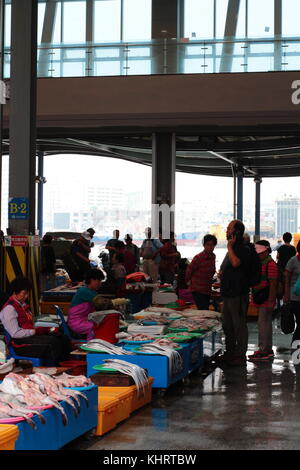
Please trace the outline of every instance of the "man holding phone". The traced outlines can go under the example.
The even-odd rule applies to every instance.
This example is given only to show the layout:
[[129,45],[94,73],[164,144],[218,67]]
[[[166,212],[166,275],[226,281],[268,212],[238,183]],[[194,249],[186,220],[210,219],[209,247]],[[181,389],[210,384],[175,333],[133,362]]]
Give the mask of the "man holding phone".
[[219,363],[233,366],[246,365],[246,355],[248,344],[247,314],[249,299],[249,267],[251,263],[251,253],[250,249],[244,242],[243,236],[245,229],[244,224],[239,220],[233,220],[228,224],[226,235],[228,241],[227,246],[228,252],[224,259],[220,269],[221,287],[221,295],[223,298],[223,311],[222,320],[225,337],[226,351],[218,360]]

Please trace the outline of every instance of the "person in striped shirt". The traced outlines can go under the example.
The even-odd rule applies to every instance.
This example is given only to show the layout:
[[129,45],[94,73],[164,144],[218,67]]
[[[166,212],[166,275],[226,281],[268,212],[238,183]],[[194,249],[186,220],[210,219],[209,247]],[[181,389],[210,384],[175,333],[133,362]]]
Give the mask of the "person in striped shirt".
[[[254,287],[252,291],[253,302],[258,308],[258,343],[259,349],[249,356],[249,360],[254,361],[273,360],[274,354],[272,347],[272,315],[276,302],[277,285],[279,277],[279,270],[276,263],[272,258],[270,254],[272,252],[270,244],[267,240],[261,240],[256,243],[255,248],[261,260],[261,281],[259,285]],[[265,300],[260,303],[255,303],[256,294],[263,290],[265,290]]]
[[215,261],[216,257],[213,252],[217,244],[217,238],[213,235],[208,235],[204,236],[203,242],[204,250],[193,258],[191,263],[186,270],[186,282],[190,284],[190,289],[192,292],[194,300],[199,310],[208,310],[210,301],[211,292],[213,277],[216,271]]

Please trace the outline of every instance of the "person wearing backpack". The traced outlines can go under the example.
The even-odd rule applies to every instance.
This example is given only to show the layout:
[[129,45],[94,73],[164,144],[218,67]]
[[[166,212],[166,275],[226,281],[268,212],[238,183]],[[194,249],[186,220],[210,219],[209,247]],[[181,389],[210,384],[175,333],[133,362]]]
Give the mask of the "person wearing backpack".
[[286,265],[284,275],[285,279],[284,290],[284,295],[283,300],[284,304],[290,304],[291,311],[294,315],[296,322],[296,328],[293,333],[292,342],[296,340],[300,340],[300,288],[299,290],[300,284],[300,241],[299,241],[296,248],[297,252],[297,255],[291,258]]
[[277,287],[279,276],[279,270],[275,262],[270,255],[272,251],[270,244],[267,240],[261,240],[256,243],[255,248],[261,261],[261,279],[259,284],[252,288],[252,300],[254,305],[258,307],[258,343],[259,349],[252,354],[248,356],[249,360],[254,361],[252,362],[271,360],[274,358],[274,353],[272,347],[272,315],[276,303]]
[[249,268],[252,262],[252,257],[250,248],[244,242],[243,236],[245,229],[244,224],[239,220],[232,220],[227,227],[226,235],[228,242],[227,246],[228,250],[220,269],[221,291],[221,295],[223,299],[223,305],[222,320],[225,339],[226,350],[224,354],[217,359],[217,363],[232,366],[246,365],[246,354],[248,346],[247,312],[248,308],[250,279]]
[[149,226],[145,231],[146,239],[144,240],[140,250],[141,256],[143,259],[143,265],[142,263],[144,273],[149,275],[153,281],[153,282],[157,282],[159,269],[159,265],[161,258],[159,251],[163,245],[160,240],[151,238],[152,232]]

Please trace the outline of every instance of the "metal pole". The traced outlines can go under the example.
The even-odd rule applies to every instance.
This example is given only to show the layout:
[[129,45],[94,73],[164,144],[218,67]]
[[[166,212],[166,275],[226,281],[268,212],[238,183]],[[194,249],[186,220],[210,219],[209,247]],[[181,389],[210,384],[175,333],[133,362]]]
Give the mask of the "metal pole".
[[238,170],[237,175],[237,219],[241,220],[242,222],[243,218],[243,172],[242,170]]
[[233,219],[236,219],[237,217],[237,196],[236,173],[236,169],[234,165],[231,166],[232,171],[233,183]]
[[255,185],[255,241],[259,240],[260,238],[260,222],[261,202],[261,188],[262,178],[258,176],[254,179]]
[[40,236],[42,236],[43,232],[43,196],[44,190],[43,192],[44,184],[43,180],[44,176],[44,153],[45,152],[42,151],[38,152],[38,176],[40,180],[38,184],[38,213],[37,228],[38,226]]

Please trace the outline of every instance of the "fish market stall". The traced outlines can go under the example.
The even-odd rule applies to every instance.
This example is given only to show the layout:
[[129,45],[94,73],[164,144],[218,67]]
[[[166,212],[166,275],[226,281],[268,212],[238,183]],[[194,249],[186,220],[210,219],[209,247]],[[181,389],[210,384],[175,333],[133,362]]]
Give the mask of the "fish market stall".
[[64,373],[55,377],[43,372],[36,372],[32,374],[23,375],[12,373],[7,374],[0,385],[0,424],[15,424],[20,432],[15,444],[15,450],[56,450],[88,431],[96,428],[97,424],[98,387],[85,377],[81,376],[74,377]]
[[204,343],[209,342],[213,351],[217,331],[221,331],[220,320],[220,312],[200,311],[190,308],[180,311],[164,307],[149,307],[133,315],[135,321],[129,324],[127,332],[117,345],[108,346],[101,341],[93,340],[80,347],[87,352],[87,376],[94,374],[94,367],[102,364],[110,357],[120,360],[124,359],[130,363],[138,365],[146,370],[154,379],[153,388],[165,389],[187,376],[190,372],[202,368],[204,357]]

